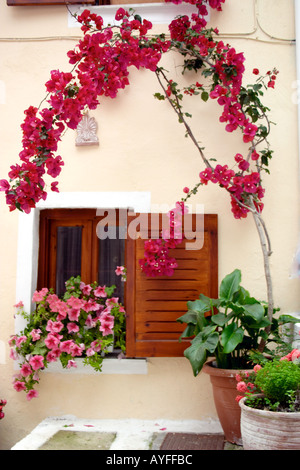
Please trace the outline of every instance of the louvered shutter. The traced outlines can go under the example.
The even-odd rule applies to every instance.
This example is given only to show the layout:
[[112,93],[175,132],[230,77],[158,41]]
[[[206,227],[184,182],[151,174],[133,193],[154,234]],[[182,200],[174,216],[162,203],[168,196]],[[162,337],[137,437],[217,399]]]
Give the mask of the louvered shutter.
[[[187,301],[197,299],[200,293],[213,297],[218,297],[218,251],[217,228],[217,215],[204,215],[204,238],[202,248],[196,250],[186,249],[186,244],[193,242],[185,240],[173,250],[170,251],[170,255],[175,257],[178,263],[178,267],[173,276],[147,277],[141,270],[138,260],[144,257],[144,239],[133,239],[128,236],[126,251],[126,264],[128,272],[126,286],[126,310],[127,314],[126,339],[126,357],[173,357],[182,356],[184,349],[191,344],[188,340],[179,342],[179,337],[185,326],[175,321],[187,311]],[[162,221],[162,214],[153,216],[159,220],[159,227],[153,233],[153,224],[150,224],[150,215],[148,215],[149,225],[147,232],[149,238],[157,238],[160,232]],[[190,231],[184,228],[184,233],[188,238],[197,226],[196,214],[191,214],[185,219],[191,227]],[[127,220],[129,226],[134,217],[131,217]],[[141,235],[146,238],[145,230],[141,230]]]

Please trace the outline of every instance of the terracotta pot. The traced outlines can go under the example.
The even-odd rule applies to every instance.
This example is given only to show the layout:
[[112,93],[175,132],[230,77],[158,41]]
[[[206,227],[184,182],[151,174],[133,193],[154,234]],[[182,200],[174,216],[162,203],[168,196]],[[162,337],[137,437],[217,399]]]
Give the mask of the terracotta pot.
[[300,450],[300,412],[276,412],[264,410],[260,410],[246,406],[245,403],[246,398],[242,398],[239,403],[241,410],[241,430],[244,450]]
[[214,400],[219,420],[225,435],[225,439],[229,442],[239,445],[242,445],[242,441],[240,424],[241,410],[239,404],[236,400],[237,395],[240,395],[236,388],[237,385],[236,376],[242,370],[228,369],[222,369],[212,365],[216,362],[214,361],[208,361],[204,366],[202,371],[210,375],[211,384],[212,384]]

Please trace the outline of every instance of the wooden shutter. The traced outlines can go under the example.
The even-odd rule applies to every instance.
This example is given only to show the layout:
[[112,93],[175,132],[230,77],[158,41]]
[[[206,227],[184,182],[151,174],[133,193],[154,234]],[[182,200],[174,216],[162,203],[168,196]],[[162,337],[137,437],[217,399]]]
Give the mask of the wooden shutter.
[[[182,356],[184,349],[190,345],[189,341],[179,342],[179,337],[185,326],[175,321],[187,311],[187,301],[197,299],[200,293],[213,297],[218,297],[218,251],[217,228],[217,215],[204,215],[204,238],[203,247],[198,250],[189,250],[185,249],[187,241],[183,242],[169,253],[177,258],[178,266],[173,276],[147,277],[141,270],[138,260],[144,257],[144,239],[134,240],[128,236],[126,254],[127,277],[126,288],[126,311],[127,315],[126,340],[126,357],[169,357]],[[192,214],[188,216],[193,232],[196,226],[196,215]],[[160,231],[162,218],[160,214],[160,226],[157,232],[157,236]],[[135,218],[133,217],[128,219],[128,225]],[[148,228],[148,237],[150,238],[150,228]],[[186,229],[184,234],[188,235]],[[143,230],[141,234],[145,237]],[[152,233],[151,238],[155,238]]]
[[[7,5],[10,6],[27,6],[48,5],[65,5],[69,4],[70,5],[81,4],[96,5],[96,0],[7,0]],[[102,4],[104,4],[103,1]]]

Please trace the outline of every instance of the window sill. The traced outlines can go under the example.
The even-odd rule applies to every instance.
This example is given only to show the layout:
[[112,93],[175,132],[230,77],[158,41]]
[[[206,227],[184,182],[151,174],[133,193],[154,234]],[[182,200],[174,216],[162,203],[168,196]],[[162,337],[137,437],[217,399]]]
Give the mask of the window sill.
[[92,375],[95,374],[105,374],[110,375],[114,374],[127,375],[146,375],[148,372],[148,364],[146,359],[132,359],[104,358],[102,366],[102,371],[100,372],[95,371],[91,366],[85,365],[84,366],[83,359],[74,359],[78,366],[75,368],[66,369],[62,367],[60,362],[50,363],[44,371],[46,373],[80,374]]

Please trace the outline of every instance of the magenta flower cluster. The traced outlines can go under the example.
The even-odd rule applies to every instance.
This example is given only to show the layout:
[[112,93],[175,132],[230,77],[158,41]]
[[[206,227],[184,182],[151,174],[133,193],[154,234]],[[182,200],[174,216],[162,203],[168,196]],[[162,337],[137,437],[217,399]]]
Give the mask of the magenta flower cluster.
[[183,201],[176,203],[176,206],[168,214],[169,223],[167,228],[163,228],[161,232],[161,238],[157,239],[149,239],[144,242],[144,258],[139,260],[139,263],[143,272],[149,277],[164,276],[173,276],[174,270],[178,267],[175,257],[170,254],[170,250],[174,249],[178,244],[182,243],[183,239],[182,226],[184,214],[188,212],[188,210]]
[[[45,176],[58,177],[64,164],[60,155],[56,156],[58,145],[64,131],[68,128],[75,129],[81,120],[85,108],[94,109],[99,105],[99,97],[103,96],[115,98],[119,90],[125,88],[129,83],[128,75],[130,66],[155,71],[163,53],[169,50],[172,43],[160,36],[151,39],[146,35],[152,27],[151,22],[130,13],[123,8],[119,8],[115,18],[119,25],[104,27],[102,17],[86,10],[77,18],[85,35],[74,49],[68,52],[69,61],[74,67],[73,72],[65,73],[54,69],[46,84],[47,98],[47,107],[40,109],[31,105],[25,112],[25,119],[22,125],[22,150],[19,155],[21,162],[10,167],[9,180],[3,178],[0,182],[0,190],[5,192],[7,205],[11,211],[17,209],[29,213],[38,201],[47,199],[47,191]],[[209,3],[212,8],[220,9],[225,0],[184,0],[198,7],[199,15],[193,15],[196,29],[206,24],[203,15],[207,13],[205,4]],[[58,181],[53,181],[50,187],[52,191],[58,192]],[[181,1],[173,0],[175,4]]]
[[[35,292],[32,299],[36,304],[36,310],[30,317],[28,325],[20,334],[12,336],[9,342],[11,349],[11,358],[21,361],[21,368],[14,378],[13,385],[16,391],[26,391],[28,400],[39,395],[34,387],[39,381],[39,372],[48,366],[50,362],[55,362],[59,359],[63,366],[69,368],[76,367],[75,357],[85,357],[90,365],[100,367],[103,360],[103,354],[113,342],[114,327],[116,318],[125,314],[124,308],[117,297],[112,297],[113,288],[83,283],[79,277],[70,279],[65,296],[61,299],[47,287]],[[23,313],[23,303],[17,305],[19,313]]]

